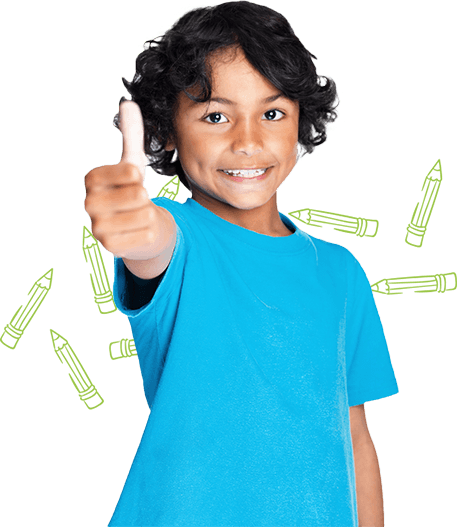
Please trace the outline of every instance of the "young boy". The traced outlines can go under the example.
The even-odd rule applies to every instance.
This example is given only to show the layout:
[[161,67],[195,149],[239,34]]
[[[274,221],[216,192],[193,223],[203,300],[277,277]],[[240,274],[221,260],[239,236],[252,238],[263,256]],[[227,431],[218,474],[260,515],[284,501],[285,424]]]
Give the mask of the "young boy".
[[[298,161],[299,147],[309,152],[325,140],[325,124],[334,119],[336,92],[333,80],[317,76],[310,54],[302,45],[283,16],[268,8],[247,2],[233,2],[189,12],[137,58],[137,72],[131,84],[124,80],[134,102],[122,102],[117,122],[123,134],[123,156],[119,165],[96,168],[86,176],[86,210],[91,216],[93,233],[115,257],[114,295],[118,308],[129,317],[151,413],[110,526],[287,527],[383,527],[382,491],[376,454],[365,421],[363,403],[399,392],[369,282],[356,259],[344,248],[307,235],[277,209],[276,191]],[[193,194],[183,205],[164,197],[149,200],[142,183],[146,161],[161,174],[176,175]]]

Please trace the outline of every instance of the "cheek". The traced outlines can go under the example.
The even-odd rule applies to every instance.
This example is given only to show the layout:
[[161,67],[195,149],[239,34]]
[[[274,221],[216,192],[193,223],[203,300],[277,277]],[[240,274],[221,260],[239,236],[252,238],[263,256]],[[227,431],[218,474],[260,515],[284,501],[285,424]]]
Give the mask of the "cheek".
[[298,140],[299,131],[298,126],[298,116],[290,115],[288,119],[283,122],[279,121],[277,124],[279,125],[275,132],[277,135],[278,140],[283,142],[284,146],[289,145],[291,149]]
[[195,152],[198,157],[198,164],[203,168],[218,168],[221,161],[221,155],[226,147],[224,141],[218,134],[214,133],[196,134],[194,131],[193,136],[193,147]]
[[298,132],[295,130],[288,130],[281,134],[276,143],[276,147],[277,151],[281,158],[285,161],[292,159],[295,161],[298,150]]
[[187,134],[183,134],[179,143],[178,149],[181,162],[184,168],[191,172],[194,171],[203,170],[216,165],[217,151],[216,144],[211,139],[211,137],[205,137],[194,133],[190,132]]

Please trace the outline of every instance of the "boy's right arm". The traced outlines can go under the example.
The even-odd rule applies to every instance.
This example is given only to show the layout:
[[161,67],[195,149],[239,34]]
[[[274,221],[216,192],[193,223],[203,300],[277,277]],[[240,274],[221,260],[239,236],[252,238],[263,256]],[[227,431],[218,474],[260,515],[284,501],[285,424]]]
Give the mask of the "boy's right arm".
[[99,240],[105,248],[117,257],[122,257],[127,268],[135,275],[143,279],[151,279],[161,274],[167,267],[171,259],[176,242],[177,227],[172,214],[165,209],[152,203],[143,185],[145,167],[147,159],[144,153],[144,130],[140,107],[132,101],[125,101],[120,105],[119,124],[123,137],[123,153],[119,164],[99,167],[92,170],[85,176],[86,197],[85,208],[92,221],[92,232],[95,238]]
[[122,257],[125,265],[133,274],[145,280],[154,278],[163,273],[170,263],[176,242],[176,224],[172,214],[165,209],[151,203],[157,210],[159,216],[163,216],[161,220],[157,220],[151,223],[160,225],[160,229],[157,235],[155,243],[151,243],[154,248],[152,252],[157,255],[147,259],[142,259],[143,255],[147,256],[147,252],[139,255],[139,259],[135,259]]

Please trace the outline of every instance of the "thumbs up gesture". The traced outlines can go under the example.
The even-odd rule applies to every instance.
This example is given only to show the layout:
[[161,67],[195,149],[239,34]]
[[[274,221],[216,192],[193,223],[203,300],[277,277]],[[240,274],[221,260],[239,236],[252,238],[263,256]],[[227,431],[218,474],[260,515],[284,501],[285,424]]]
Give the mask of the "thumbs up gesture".
[[85,209],[92,221],[92,233],[108,251],[116,256],[132,260],[147,260],[155,258],[170,246],[173,235],[172,215],[163,208],[157,206],[152,203],[143,184],[147,159],[144,152],[144,127],[140,108],[134,101],[125,101],[120,104],[119,119],[119,126],[123,136],[123,152],[120,162],[116,165],[109,165],[96,168],[90,171],[85,177],[86,196]]

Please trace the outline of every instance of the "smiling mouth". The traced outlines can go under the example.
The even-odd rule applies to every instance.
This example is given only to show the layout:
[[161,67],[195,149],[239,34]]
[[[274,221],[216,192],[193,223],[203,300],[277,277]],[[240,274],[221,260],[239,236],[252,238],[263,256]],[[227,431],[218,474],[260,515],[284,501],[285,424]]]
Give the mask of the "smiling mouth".
[[269,167],[268,168],[258,169],[251,169],[243,170],[239,169],[227,170],[223,170],[221,171],[230,176],[235,177],[246,179],[256,178],[265,174]]

